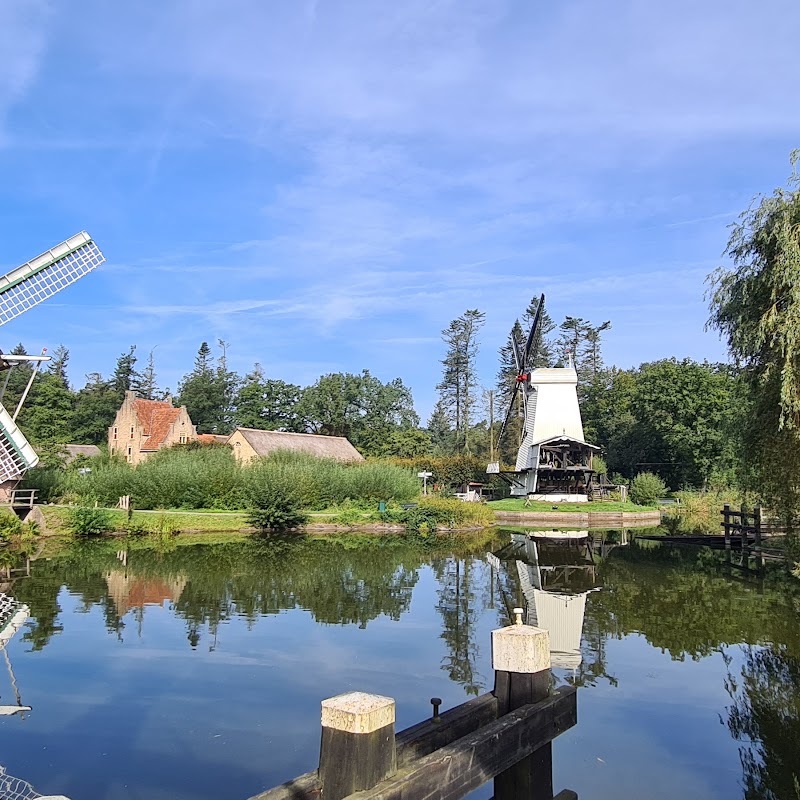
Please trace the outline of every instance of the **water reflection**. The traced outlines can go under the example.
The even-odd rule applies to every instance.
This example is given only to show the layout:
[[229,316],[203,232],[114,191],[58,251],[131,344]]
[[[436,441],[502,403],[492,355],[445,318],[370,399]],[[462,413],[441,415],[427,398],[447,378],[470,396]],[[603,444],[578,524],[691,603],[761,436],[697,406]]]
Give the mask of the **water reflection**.
[[[510,608],[524,606],[528,621],[550,629],[553,660],[559,678],[583,686],[580,726],[557,745],[567,784],[593,798],[639,796],[624,789],[623,774],[643,776],[664,765],[692,776],[697,785],[664,782],[664,790],[690,797],[793,798],[799,748],[800,583],[774,569],[756,584],[730,578],[716,554],[639,541],[627,531],[581,532],[556,537],[546,531],[512,531],[465,537],[253,537],[211,543],[170,537],[75,543],[32,562],[28,578],[20,572],[7,586],[30,610],[30,618],[9,645],[17,676],[35,710],[21,727],[18,716],[0,722],[0,750],[8,771],[81,797],[245,797],[315,766],[319,699],[353,688],[397,696],[400,728],[429,714],[428,697],[439,694],[451,706],[491,685],[489,630],[510,621]],[[606,793],[592,754],[604,739],[627,736],[636,742],[602,759],[617,776]],[[81,776],[72,764],[84,755],[94,765]],[[715,754],[711,765],[693,766],[698,751]],[[687,688],[664,693],[667,677]],[[693,726],[700,725],[704,741],[691,742]],[[133,789],[115,794],[110,787],[124,782]],[[214,762],[214,776],[203,775],[202,765]],[[207,708],[225,709],[209,719]],[[36,758],[47,747],[48,760]]]
[[725,686],[733,701],[727,712],[726,725],[735,739],[742,743],[739,749],[744,779],[744,795],[747,800],[798,799],[800,795],[800,659],[789,654],[787,646],[775,646],[761,647],[745,646],[739,669],[734,669],[737,659],[729,651],[724,654],[730,671]]

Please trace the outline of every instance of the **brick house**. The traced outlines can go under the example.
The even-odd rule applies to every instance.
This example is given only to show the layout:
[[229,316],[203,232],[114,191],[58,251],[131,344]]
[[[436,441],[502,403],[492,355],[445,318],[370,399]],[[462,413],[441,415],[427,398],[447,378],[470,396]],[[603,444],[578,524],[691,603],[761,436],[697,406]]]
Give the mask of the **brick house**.
[[129,463],[135,465],[141,463],[152,453],[162,448],[198,440],[198,435],[185,407],[175,408],[170,402],[154,401],[137,398],[134,391],[127,391],[122,405],[118,411],[113,424],[108,431],[108,446],[110,454],[121,453]]

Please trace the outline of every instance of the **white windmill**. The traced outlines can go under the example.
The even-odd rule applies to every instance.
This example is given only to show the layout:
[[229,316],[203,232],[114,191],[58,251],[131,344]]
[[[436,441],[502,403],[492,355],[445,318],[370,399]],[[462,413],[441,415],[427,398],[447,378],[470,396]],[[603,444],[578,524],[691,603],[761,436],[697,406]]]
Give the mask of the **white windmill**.
[[498,474],[510,484],[512,496],[528,496],[534,499],[555,502],[580,502],[588,499],[593,480],[592,455],[600,448],[585,441],[577,393],[577,374],[572,363],[566,368],[528,369],[535,354],[535,346],[545,298],[542,293],[524,349],[520,349],[512,336],[513,352],[517,374],[507,413],[498,437],[498,446],[514,410],[518,392],[521,396],[524,413],[524,433],[517,455],[515,470],[502,472],[498,461],[488,465],[487,473]]
[[[73,283],[99,266],[105,259],[92,238],[85,232],[81,232],[0,277],[0,325],[4,325]],[[0,483],[21,478],[26,471],[38,463],[38,457],[16,424],[16,420],[29,391],[40,364],[50,358],[45,355],[36,356],[5,354],[0,351],[0,371],[8,371],[0,389]],[[11,369],[21,364],[32,362],[36,365],[13,414],[9,414],[2,403]]]

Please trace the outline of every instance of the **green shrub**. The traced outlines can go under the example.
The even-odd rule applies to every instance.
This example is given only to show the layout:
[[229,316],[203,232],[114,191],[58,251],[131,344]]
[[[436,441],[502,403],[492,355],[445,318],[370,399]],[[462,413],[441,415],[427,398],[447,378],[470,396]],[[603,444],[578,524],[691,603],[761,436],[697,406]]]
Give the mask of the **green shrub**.
[[80,506],[70,509],[67,515],[66,526],[68,530],[75,534],[88,536],[95,535],[102,535],[113,531],[114,527],[110,513],[106,509],[84,506]]
[[491,525],[494,519],[494,513],[489,507],[480,503],[465,502],[457,499],[431,495],[420,499],[416,508],[407,510],[403,521],[408,529],[412,531],[421,530],[433,530],[438,527],[454,529],[459,528]]
[[661,478],[653,473],[645,472],[638,474],[632,479],[629,490],[629,498],[634,504],[641,505],[657,505],[659,500],[667,492],[667,487]]
[[23,525],[19,518],[12,512],[4,510],[0,510],[0,542],[6,542],[16,537],[20,536],[23,532]]
[[598,455],[594,455],[592,458],[592,465],[594,470],[596,474],[608,474],[608,469],[607,465],[605,461],[602,457]]
[[248,505],[247,519],[250,524],[261,530],[282,530],[300,527],[307,522],[307,516],[303,511],[307,481],[302,480],[303,476],[293,469],[291,463],[280,460],[265,460],[256,463],[248,472],[245,489]]

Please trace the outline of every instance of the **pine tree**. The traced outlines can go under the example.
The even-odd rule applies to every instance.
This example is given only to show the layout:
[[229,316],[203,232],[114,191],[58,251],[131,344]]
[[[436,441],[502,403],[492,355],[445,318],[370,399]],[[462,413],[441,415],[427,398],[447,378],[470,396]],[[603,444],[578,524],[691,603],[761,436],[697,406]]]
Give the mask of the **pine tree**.
[[[539,368],[546,368],[553,367],[557,360],[554,344],[551,339],[552,332],[557,328],[545,307],[541,313],[537,332],[525,365],[527,371]],[[523,327],[526,339],[535,319],[540,299],[539,297],[534,297],[525,312],[523,318]]]
[[443,400],[439,400],[433,410],[427,424],[427,430],[429,434],[435,455],[450,455],[454,453],[454,438],[451,418],[442,401]]
[[198,433],[211,433],[224,432],[218,430],[224,402],[224,397],[219,383],[211,350],[207,342],[202,342],[197,354],[193,370],[181,380],[178,390],[178,401],[180,405],[185,405],[190,418],[197,428]]
[[112,386],[119,396],[121,403],[126,392],[136,388],[137,374],[135,370],[135,366],[137,359],[135,355],[136,346],[132,345],[127,353],[121,354],[117,360],[116,366],[111,379]]
[[154,359],[154,353],[155,347],[149,353],[147,363],[144,369],[137,377],[136,387],[137,395],[143,399],[154,400],[164,400],[168,393],[159,389],[157,381]]
[[442,361],[443,367],[442,381],[436,387],[440,394],[440,401],[449,413],[455,425],[457,448],[469,452],[469,433],[471,414],[477,400],[476,391],[478,384],[476,369],[476,360],[478,349],[477,335],[485,320],[485,314],[476,309],[468,310],[460,317],[452,321],[442,333],[443,339],[447,345],[447,353]]

